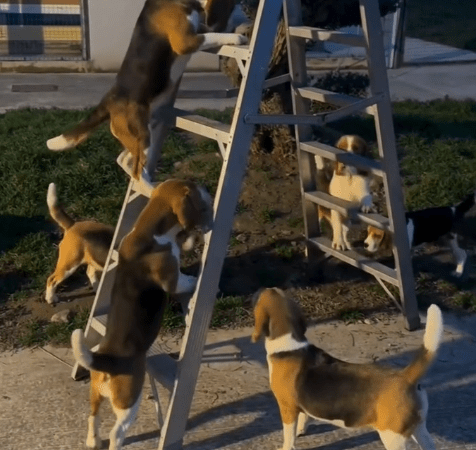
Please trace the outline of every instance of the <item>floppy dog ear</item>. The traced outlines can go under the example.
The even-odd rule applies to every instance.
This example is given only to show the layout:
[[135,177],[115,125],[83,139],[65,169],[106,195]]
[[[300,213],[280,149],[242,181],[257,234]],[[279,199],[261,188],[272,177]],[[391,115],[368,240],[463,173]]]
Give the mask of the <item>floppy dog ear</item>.
[[194,228],[197,224],[197,220],[200,213],[200,207],[197,203],[197,196],[191,189],[187,187],[184,194],[174,205],[173,209],[182,228],[186,230],[190,230]]
[[252,342],[256,342],[263,336],[269,336],[269,324],[270,318],[268,313],[265,307],[264,307],[258,303],[254,309],[255,323],[255,327],[251,338]]

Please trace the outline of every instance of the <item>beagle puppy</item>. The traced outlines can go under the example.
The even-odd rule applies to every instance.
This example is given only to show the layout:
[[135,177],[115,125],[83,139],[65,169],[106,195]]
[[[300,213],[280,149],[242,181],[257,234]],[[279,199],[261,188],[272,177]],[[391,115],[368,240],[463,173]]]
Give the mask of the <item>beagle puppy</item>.
[[[341,199],[358,204],[361,208],[362,212],[366,213],[370,212],[373,206],[372,195],[370,189],[370,178],[368,175],[358,171],[355,167],[347,166],[340,162],[336,162],[334,172],[329,185],[329,194]],[[339,250],[353,249],[348,239],[349,226],[343,216],[334,210],[330,211],[333,234],[332,248]],[[335,147],[354,153],[365,155],[368,151],[366,142],[358,136],[342,136],[337,143]]]
[[223,33],[215,31],[224,31],[234,7],[234,0],[206,0],[203,8],[198,0],[146,0],[133,31],[130,43],[114,84],[88,116],[74,128],[47,141],[47,147],[53,151],[61,151],[75,147],[87,139],[92,132],[102,123],[108,121],[112,135],[117,138],[125,149],[118,158],[119,165],[126,166],[132,165],[131,172],[133,177],[138,180],[142,173],[149,182],[153,174],[149,174],[142,170],[145,164],[150,141],[149,119],[151,104],[156,108],[168,105],[176,96],[181,78],[188,62],[193,54],[198,51],[224,45],[238,45],[247,43],[247,37],[233,33]]
[[[457,266],[455,270],[452,274],[457,277],[463,276],[467,254],[458,244],[458,235],[455,229],[456,225],[463,220],[465,215],[475,204],[475,193],[469,195],[461,202],[455,206],[451,206],[430,208],[408,212],[406,213],[407,235],[410,248],[414,248],[424,243],[437,241],[441,238],[449,244],[453,253]],[[374,253],[380,249],[383,250],[392,249],[393,245],[390,233],[372,226],[367,226],[367,236],[364,242],[364,246],[367,251]]]
[[305,336],[306,326],[304,317],[297,304],[287,298],[283,291],[275,288],[259,291],[253,300],[255,325],[251,341],[256,342],[264,335],[271,389],[278,403],[284,430],[284,444],[280,450],[294,450],[296,436],[304,433],[309,419],[321,420],[341,427],[352,428],[370,427],[378,432],[386,450],[404,450],[407,442],[411,436],[424,450],[435,450],[432,439],[426,427],[428,404],[426,392],[417,383],[425,373],[436,356],[443,332],[443,327],[441,311],[436,305],[431,305],[428,311],[427,321],[423,344],[414,360],[406,368],[398,369],[375,364],[354,364],[339,360],[308,342]]
[[54,272],[48,277],[45,296],[47,303],[52,304],[58,301],[56,290],[58,285],[77,270],[82,265],[87,264],[87,275],[93,288],[98,280],[97,273],[103,270],[115,230],[111,226],[91,221],[75,222],[58,203],[57,191],[54,183],[50,183],[47,195],[47,203],[51,217],[64,231],[64,236],[59,245],[59,256]]
[[[373,206],[372,197],[370,190],[370,178],[367,172],[359,170],[352,166],[345,165],[341,162],[335,161],[332,174],[329,182],[322,183],[323,176],[320,177],[324,190],[333,196],[358,204],[361,208],[363,212],[370,212]],[[340,250],[353,249],[348,239],[349,226],[347,220],[336,211],[318,205],[317,209],[319,224],[325,219],[331,224],[333,232],[332,248]],[[369,151],[367,144],[362,138],[356,135],[344,135],[337,142],[335,146],[340,149],[363,156],[368,156]],[[317,168],[319,173],[327,171],[328,167],[325,163],[324,158],[316,155],[315,159]]]
[[170,179],[158,185],[128,235],[123,238],[119,248],[119,259],[112,291],[105,336],[101,339],[97,352],[92,352],[86,345],[82,329],[74,330],[71,340],[74,356],[78,363],[91,371],[90,412],[86,445],[90,448],[101,448],[98,411],[103,398],[108,397],[116,416],[116,423],[110,433],[110,450],[117,450],[121,448],[126,433],[136,416],[139,406],[146,368],[146,353],[158,335],[169,294],[176,294],[195,291],[196,278],[182,274],[180,270],[180,252],[177,242],[178,234],[189,234],[196,226],[205,232],[211,228],[213,217],[211,199],[206,190],[189,181]]

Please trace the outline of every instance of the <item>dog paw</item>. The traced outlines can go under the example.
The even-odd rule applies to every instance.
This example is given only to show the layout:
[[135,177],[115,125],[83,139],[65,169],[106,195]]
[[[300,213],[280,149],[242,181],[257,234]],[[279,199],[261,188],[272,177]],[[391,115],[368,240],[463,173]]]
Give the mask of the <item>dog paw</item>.
[[48,292],[45,296],[45,299],[48,304],[53,305],[59,301],[58,297],[54,294],[48,294]]
[[463,271],[462,271],[455,270],[451,272],[451,275],[457,278],[461,278],[463,274]]
[[185,293],[190,293],[194,292],[197,282],[197,277],[185,275],[186,274],[180,274],[177,284],[176,290],[175,292],[176,294]]
[[369,213],[373,211],[374,206],[372,203],[368,205],[367,204],[363,204],[361,208],[361,211],[364,213]]
[[343,241],[333,241],[332,244],[332,248],[336,250],[340,250],[342,251],[346,250],[346,249],[345,245]]
[[236,33],[235,41],[232,43],[235,45],[245,45],[249,42],[247,37],[243,35],[237,34]]

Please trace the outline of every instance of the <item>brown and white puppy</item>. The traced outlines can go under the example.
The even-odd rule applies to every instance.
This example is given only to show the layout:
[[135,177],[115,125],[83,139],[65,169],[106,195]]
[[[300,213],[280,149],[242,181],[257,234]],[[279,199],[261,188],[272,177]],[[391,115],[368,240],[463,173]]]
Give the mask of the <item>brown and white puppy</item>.
[[75,222],[58,203],[57,193],[55,184],[51,183],[48,188],[47,199],[48,208],[51,216],[65,232],[59,247],[59,255],[55,270],[48,278],[45,296],[47,303],[54,304],[58,299],[55,293],[58,285],[77,270],[83,264],[87,265],[87,275],[93,288],[98,281],[97,273],[103,270],[112,240],[114,232],[114,228],[108,225],[91,221],[85,221]]
[[[119,158],[120,164],[129,164],[124,158],[132,158],[132,177],[139,179],[150,143],[149,121],[151,103],[156,108],[166,105],[175,98],[182,75],[192,54],[200,50],[229,44],[234,45],[246,43],[246,37],[232,33],[203,32],[203,9],[198,0],[146,0],[145,4],[134,28],[130,44],[113,86],[90,115],[73,129],[47,141],[47,145],[50,150],[59,151],[75,147],[86,139],[94,129],[104,121],[109,120],[111,133],[121,142],[125,149]],[[205,5],[208,15],[206,19],[207,27],[219,31],[228,22],[230,11],[230,0],[208,0]],[[143,173],[149,182],[152,174]]]
[[146,368],[146,353],[157,337],[169,294],[193,292],[196,285],[196,278],[180,274],[180,251],[175,239],[180,232],[189,233],[197,226],[206,232],[212,225],[212,202],[206,191],[190,181],[171,179],[157,186],[148,203],[139,216],[131,232],[123,239],[119,248],[119,260],[111,297],[105,336],[101,339],[97,352],[92,352],[86,345],[82,330],[75,330],[72,335],[72,347],[75,358],[78,363],[91,371],[91,383],[90,400],[91,410],[86,445],[90,448],[101,448],[98,411],[103,398],[108,397],[116,416],[116,423],[110,433],[110,450],[120,450],[126,433],[136,416],[139,406]]
[[[370,189],[370,177],[366,174],[358,171],[355,167],[336,162],[332,178],[329,185],[329,194],[338,198],[357,204],[364,213],[369,213],[373,206],[372,195]],[[333,235],[332,248],[339,250],[353,249],[348,239],[349,226],[343,216],[335,210],[331,210],[330,214],[331,218],[330,222],[333,230]],[[368,153],[367,145],[363,139],[358,136],[351,135],[347,135],[340,138],[335,147],[354,153],[364,155]],[[319,219],[323,216],[322,212],[319,212]]]
[[436,356],[443,331],[441,311],[435,304],[428,309],[427,321],[423,344],[416,358],[405,369],[397,369],[375,364],[352,364],[335,358],[308,342],[305,336],[306,327],[304,317],[298,306],[278,288],[264,289],[256,295],[254,302],[255,327],[252,336],[253,343],[265,335],[265,345],[269,369],[270,385],[279,407],[284,429],[284,443],[281,450],[294,450],[296,436],[304,433],[309,419],[325,421],[341,427],[352,428],[372,428],[377,431],[387,450],[404,450],[407,442],[411,436],[424,450],[435,450],[432,439],[426,428],[428,404],[426,392],[418,385],[418,381],[425,373]]
[[[441,240],[445,241],[450,247],[457,265],[456,269],[452,274],[457,277],[463,276],[467,254],[458,244],[458,235],[456,231],[457,224],[463,220],[465,215],[475,204],[475,193],[469,195],[461,202],[454,206],[436,207],[413,211],[406,213],[406,220],[408,241],[411,249],[417,247],[424,243]],[[367,226],[367,236],[364,242],[364,246],[366,250],[372,253],[382,250],[391,249],[393,245],[392,242],[391,234],[372,226]]]

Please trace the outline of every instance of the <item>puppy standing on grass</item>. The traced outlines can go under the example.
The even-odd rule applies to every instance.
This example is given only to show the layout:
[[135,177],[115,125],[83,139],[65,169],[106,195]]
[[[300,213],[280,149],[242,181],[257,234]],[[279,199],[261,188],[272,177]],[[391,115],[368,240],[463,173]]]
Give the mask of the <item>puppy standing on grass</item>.
[[306,326],[304,318],[297,304],[288,299],[280,289],[272,288],[257,293],[254,300],[255,328],[251,338],[254,343],[264,335],[269,369],[270,385],[279,407],[284,429],[284,444],[280,450],[294,450],[296,436],[304,433],[309,418],[329,422],[340,427],[353,428],[371,427],[378,432],[386,450],[405,450],[408,439],[412,437],[423,450],[435,450],[434,444],[426,426],[428,404],[426,392],[417,384],[436,356],[443,332],[441,311],[435,304],[429,307],[423,345],[415,359],[404,369],[396,369],[375,364],[352,364],[337,359],[308,342],[305,336]]
[[51,183],[48,188],[47,201],[50,215],[64,231],[64,235],[59,247],[59,255],[55,271],[48,277],[45,296],[47,303],[54,304],[58,299],[55,293],[58,285],[77,270],[82,264],[87,264],[87,275],[93,288],[98,281],[97,272],[102,272],[105,264],[114,233],[114,228],[108,225],[90,221],[75,222],[58,203],[57,193],[55,184]]
[[75,330],[72,335],[72,347],[76,361],[91,372],[90,404],[91,408],[86,445],[90,448],[101,448],[98,411],[103,398],[109,398],[116,417],[116,423],[110,433],[110,450],[120,450],[126,433],[136,416],[139,406],[146,368],[146,354],[159,332],[168,294],[194,292],[197,278],[180,273],[180,250],[177,243],[178,235],[190,233],[196,226],[205,232],[211,228],[213,217],[211,199],[206,191],[190,181],[170,179],[157,186],[130,233],[124,237],[119,248],[119,261],[112,291],[105,335],[102,339],[96,352],[92,352],[86,345],[82,330]]
[[[132,156],[132,176],[139,180],[150,142],[150,133],[149,129],[150,107],[153,101],[155,107],[166,105],[171,99],[175,98],[182,75],[192,54],[197,51],[220,46],[245,44],[247,40],[244,36],[232,33],[205,32],[202,17],[204,11],[198,0],[146,0],[145,4],[134,28],[130,44],[113,86],[89,116],[73,129],[47,141],[47,145],[50,150],[59,151],[73,148],[88,138],[91,132],[102,123],[109,119],[111,132],[121,143],[126,150],[119,156],[118,162],[128,164],[123,158]],[[231,13],[230,0],[208,0],[205,5],[208,14],[206,27],[219,31],[226,26]],[[145,174],[147,180],[154,174]]]
[[[370,189],[370,177],[366,174],[357,170],[355,167],[345,165],[340,162],[335,162],[333,174],[329,186],[329,194],[341,199],[358,204],[363,212],[368,214],[373,206],[372,195]],[[349,227],[341,214],[334,210],[330,210],[318,205],[318,213],[319,221],[325,218],[330,221],[333,231],[333,235],[332,248],[339,250],[353,249],[348,239]],[[345,135],[340,138],[336,144],[337,148],[363,156],[368,153],[368,148],[366,142],[358,136],[354,135]],[[325,167],[323,157],[316,156],[316,165],[318,170],[323,170]]]

